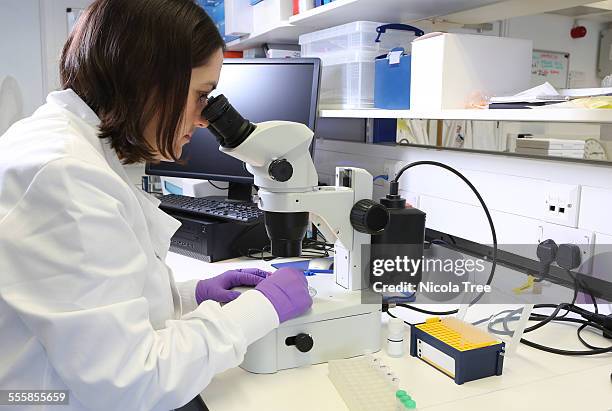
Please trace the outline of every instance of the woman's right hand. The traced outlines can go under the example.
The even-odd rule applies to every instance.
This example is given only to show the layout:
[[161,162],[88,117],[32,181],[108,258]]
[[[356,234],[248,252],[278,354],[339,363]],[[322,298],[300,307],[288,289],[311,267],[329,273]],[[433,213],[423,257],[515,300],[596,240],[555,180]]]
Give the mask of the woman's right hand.
[[254,287],[268,298],[274,307],[281,323],[288,320],[296,317],[302,314],[310,308],[312,304],[312,299],[309,293],[308,287],[308,283],[302,271],[291,268],[281,268],[270,275]]

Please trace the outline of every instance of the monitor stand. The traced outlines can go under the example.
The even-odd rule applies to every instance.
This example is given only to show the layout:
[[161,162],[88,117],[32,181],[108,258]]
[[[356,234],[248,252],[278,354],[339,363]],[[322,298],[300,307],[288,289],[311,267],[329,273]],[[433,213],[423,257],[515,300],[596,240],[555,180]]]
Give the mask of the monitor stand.
[[251,202],[252,200],[252,184],[248,183],[243,183],[229,182],[228,196],[228,200]]

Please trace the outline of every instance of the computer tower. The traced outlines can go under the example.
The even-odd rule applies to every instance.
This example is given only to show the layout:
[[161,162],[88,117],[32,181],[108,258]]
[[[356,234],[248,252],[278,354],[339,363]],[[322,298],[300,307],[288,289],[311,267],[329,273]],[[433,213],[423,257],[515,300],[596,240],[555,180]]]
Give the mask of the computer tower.
[[170,251],[207,262],[214,262],[246,255],[251,250],[261,250],[270,243],[268,239],[263,221],[250,225],[239,224],[235,222],[218,220],[204,217],[174,213],[168,213],[183,223],[171,239]]

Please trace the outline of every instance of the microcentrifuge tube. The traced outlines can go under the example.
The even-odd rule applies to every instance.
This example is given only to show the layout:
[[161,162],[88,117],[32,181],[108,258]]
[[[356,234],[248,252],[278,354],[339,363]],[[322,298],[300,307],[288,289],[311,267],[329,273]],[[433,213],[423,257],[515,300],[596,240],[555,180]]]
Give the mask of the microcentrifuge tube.
[[383,364],[381,364],[380,366],[379,364],[377,371],[378,371],[384,376],[390,372],[390,371],[389,367]]
[[400,379],[397,377],[393,376],[389,381],[391,388],[396,389],[398,389],[400,385]]

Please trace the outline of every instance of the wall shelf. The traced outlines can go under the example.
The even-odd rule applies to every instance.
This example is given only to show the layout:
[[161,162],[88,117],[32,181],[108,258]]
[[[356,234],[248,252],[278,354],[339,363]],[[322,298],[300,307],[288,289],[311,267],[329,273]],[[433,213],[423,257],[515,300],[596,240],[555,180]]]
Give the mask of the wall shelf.
[[401,22],[414,21],[471,9],[500,2],[497,0],[438,0],[434,1],[428,0],[375,0],[335,0],[330,3],[304,12],[290,18],[288,23],[309,27],[314,30],[326,28],[354,21],[362,20],[388,22]]
[[567,108],[565,109],[485,109],[463,109],[428,111],[371,109],[339,110],[322,109],[319,113],[319,117],[330,118],[392,118],[425,119],[469,120],[492,121],[540,122],[587,123],[612,123],[612,109],[575,109]]
[[296,26],[284,21],[283,23],[264,32],[249,35],[232,41],[227,43],[227,50],[232,51],[239,51],[260,46],[266,43],[271,43],[290,44],[297,43],[297,40],[300,35],[312,31],[310,28],[302,26]]
[[265,43],[297,43],[299,35],[359,20],[389,22],[402,22],[422,19],[499,2],[499,0],[437,0],[433,2],[429,0],[336,0],[331,3],[310,10],[292,17],[271,28],[264,32],[251,34],[227,43],[227,49],[231,51],[239,51],[260,46]]
[[537,14],[575,6],[592,2],[591,0],[529,0],[371,0],[335,0],[330,3],[296,15],[261,33],[252,34],[228,43],[228,50],[238,51],[260,46],[265,43],[297,43],[299,35],[359,20],[387,22],[416,22],[432,18],[441,21],[453,22],[460,25],[485,21],[499,20],[522,15]]

